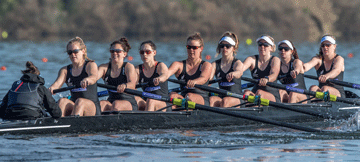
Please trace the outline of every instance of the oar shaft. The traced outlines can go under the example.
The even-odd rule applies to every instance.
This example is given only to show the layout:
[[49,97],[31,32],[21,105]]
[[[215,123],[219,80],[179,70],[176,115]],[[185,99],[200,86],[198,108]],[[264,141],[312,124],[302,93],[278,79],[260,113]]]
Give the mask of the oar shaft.
[[[346,87],[357,89],[360,89],[360,85],[358,84],[348,82],[336,80],[334,79],[329,79],[326,81],[332,83]],[[311,79],[318,80],[318,77],[310,75],[304,74],[304,77],[306,77]]]
[[56,93],[57,93],[69,90],[76,88],[76,86],[69,86],[67,87],[61,88],[53,90],[54,95]]

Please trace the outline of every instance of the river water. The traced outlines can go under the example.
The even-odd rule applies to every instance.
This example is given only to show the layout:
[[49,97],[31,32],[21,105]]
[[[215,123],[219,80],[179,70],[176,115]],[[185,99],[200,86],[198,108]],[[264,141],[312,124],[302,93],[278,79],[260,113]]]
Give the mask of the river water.
[[[50,135],[40,136],[31,135],[23,136],[6,135],[0,136],[0,161],[7,161],[168,161],[172,160],[179,161],[313,161],[358,161],[360,137],[356,127],[347,127],[340,124],[347,121],[340,121],[338,126],[342,126],[341,131],[347,131],[352,133],[343,133],[336,135],[330,135],[306,133],[285,128],[264,126],[250,129],[246,128],[230,127],[215,129],[210,128],[199,130],[150,130],[138,132],[123,132],[107,134]],[[47,88],[55,81],[59,69],[71,63],[65,51],[66,42],[35,42],[25,41],[23,42],[0,42],[0,66],[6,66],[6,71],[0,71],[0,97],[4,96],[13,82],[21,77],[21,70],[25,69],[25,61],[31,61],[41,70],[41,76],[45,78]],[[338,43],[337,53],[345,58],[345,68],[344,81],[359,83],[357,64],[358,54],[360,46],[355,43]],[[158,42],[156,59],[169,65],[174,61],[186,59],[186,50],[184,42],[170,42],[162,43]],[[108,51],[110,43],[86,42],[88,49],[88,57],[95,60],[98,65],[108,62],[110,55]],[[295,43],[300,59],[307,63],[319,50],[319,43]],[[257,53],[256,45],[246,45],[242,42],[236,57],[242,61],[247,57]],[[128,54],[134,58],[131,62],[135,65],[141,64],[141,60],[137,50],[141,42],[131,42],[132,48]],[[203,57],[208,54],[212,57],[209,61],[214,61],[216,43],[205,43]],[[57,98],[68,95],[68,91],[53,96]],[[307,87],[318,82],[306,79]],[[307,74],[315,75],[315,70],[310,70]],[[243,76],[251,77],[248,70]],[[354,57],[349,58],[348,53],[353,53]],[[170,89],[177,86],[169,83]],[[41,58],[47,58],[48,62],[43,62]],[[359,90],[351,90],[359,95]]]

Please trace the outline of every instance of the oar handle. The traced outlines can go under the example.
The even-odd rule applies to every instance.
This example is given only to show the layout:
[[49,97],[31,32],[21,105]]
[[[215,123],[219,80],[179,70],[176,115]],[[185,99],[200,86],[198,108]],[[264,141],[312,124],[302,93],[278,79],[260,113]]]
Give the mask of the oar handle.
[[318,80],[318,77],[316,76],[305,74],[304,73],[304,77],[311,79]]
[[136,85],[136,88],[140,88],[149,84],[148,82],[142,82],[144,83],[140,83]]
[[210,79],[209,84],[217,83],[217,82],[221,81],[222,78],[216,78],[218,79],[211,80]]
[[76,88],[76,86],[70,86],[66,87],[53,90],[53,94],[65,91],[70,90]]

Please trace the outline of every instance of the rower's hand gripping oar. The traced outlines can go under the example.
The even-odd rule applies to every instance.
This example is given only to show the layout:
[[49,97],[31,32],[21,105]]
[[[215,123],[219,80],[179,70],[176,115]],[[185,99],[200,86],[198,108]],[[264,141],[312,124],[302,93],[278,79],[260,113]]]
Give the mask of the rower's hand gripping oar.
[[[275,88],[282,89],[288,91],[299,93],[308,95],[313,96],[318,99],[321,99],[325,101],[329,101],[344,102],[344,103],[360,105],[360,103],[344,98],[338,97],[334,95],[332,95],[327,92],[318,92],[310,91],[305,89],[301,89],[289,86],[271,82],[267,82],[267,86],[273,87]],[[241,77],[241,79],[246,81],[254,83],[258,83],[259,82],[258,80],[245,77]]]
[[[358,84],[348,82],[336,80],[334,79],[327,79],[327,83],[328,82],[339,85],[346,87],[357,89],[360,89],[360,85]],[[304,77],[316,80],[318,80],[318,77],[310,75],[304,74]]]
[[[249,102],[255,103],[258,104],[265,106],[273,106],[279,108],[297,112],[306,114],[310,115],[327,119],[329,119],[332,117],[327,115],[312,111],[294,107],[280,103],[273,102],[266,99],[260,98],[262,99],[255,100],[255,96],[249,97],[245,95],[236,94],[226,90],[221,89],[217,89],[212,87],[201,85],[195,85],[195,87],[203,90],[211,92],[228,96],[246,100]],[[169,81],[180,84],[187,84],[183,81],[181,81],[172,79],[168,79],[168,81]]]
[[[283,122],[271,120],[272,119],[267,119],[255,116],[244,114],[237,112],[222,109],[203,105],[195,104],[197,103],[190,101],[185,100],[187,99],[180,99],[163,97],[159,95],[149,93],[131,89],[126,88],[124,91],[126,93],[138,96],[150,98],[171,103],[178,106],[183,106],[187,105],[188,108],[193,109],[197,109],[209,111],[226,115],[243,118],[246,119],[265,123],[280,126],[308,132],[321,132],[321,130],[305,127]],[[104,88],[115,90],[118,88],[115,86],[107,85],[99,83],[98,82],[98,86]]]

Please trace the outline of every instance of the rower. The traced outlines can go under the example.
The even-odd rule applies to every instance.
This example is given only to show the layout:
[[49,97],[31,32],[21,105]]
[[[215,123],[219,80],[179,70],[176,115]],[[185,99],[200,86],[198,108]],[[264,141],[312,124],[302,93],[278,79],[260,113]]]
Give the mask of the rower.
[[[304,78],[304,75],[303,62],[299,59],[297,51],[294,45],[291,41],[287,40],[283,40],[278,43],[278,45],[279,55],[281,60],[281,64],[279,76],[280,76],[279,80],[281,83],[291,87],[303,89],[306,89]],[[302,94],[294,92],[288,92],[285,90],[279,90],[280,96],[282,102],[295,103],[299,102],[300,101],[305,100],[309,97],[304,94]],[[308,102],[304,102],[302,103],[306,103]]]
[[81,87],[82,88],[71,89],[71,99],[63,98],[59,99],[58,103],[60,108],[62,111],[62,116],[76,115],[83,116],[92,116],[101,114],[100,109],[100,105],[99,100],[97,94],[97,74],[98,70],[97,65],[94,60],[90,60],[87,56],[87,49],[85,44],[83,40],[79,37],[75,37],[69,41],[66,47],[67,53],[72,63],[68,65],[63,67],[59,70],[58,77],[54,83],[48,89],[53,93],[53,89],[58,89],[65,83],[69,86]]
[[4,119],[34,119],[42,117],[47,116],[46,110],[54,118],[61,118],[61,111],[59,107],[52,96],[51,92],[44,86],[45,83],[44,78],[40,77],[40,72],[36,66],[32,62],[28,61],[26,63],[26,70],[22,71],[23,75],[20,80],[13,83],[12,87],[4,97],[1,104],[0,111],[0,117]]
[[315,56],[308,62],[304,64],[304,68],[305,72],[309,70],[314,67],[315,67],[317,73],[319,84],[318,86],[314,85],[310,87],[310,91],[320,91],[324,92],[328,91],[331,94],[335,95],[339,97],[345,97],[345,92],[343,87],[335,84],[327,83],[327,79],[336,79],[342,81],[343,79],[343,75],[345,67],[344,64],[344,58],[336,54],[336,44],[335,37],[331,35],[324,35],[321,40],[320,45],[319,55]]
[[134,111],[138,110],[138,106],[135,99],[133,95],[123,93],[126,88],[135,89],[137,76],[136,77],[135,68],[133,64],[124,61],[125,57],[126,58],[131,47],[128,42],[127,38],[122,38],[111,43],[109,52],[110,51],[111,56],[110,61],[111,62],[103,64],[99,66],[98,79],[102,78],[104,80],[105,84],[110,85],[117,86],[117,91],[109,90],[109,96],[107,100],[100,101],[102,111]]
[[[235,33],[229,31],[224,33],[219,41],[216,51],[218,56],[221,52],[222,58],[217,60],[212,63],[212,67],[211,79],[215,77],[217,78],[221,78],[221,82],[219,82],[219,88],[227,90],[238,94],[242,93],[241,85],[242,67],[243,65],[241,61],[235,58],[236,52],[238,48],[239,41]],[[219,95],[221,96],[210,96],[210,106],[221,107],[231,107],[240,104],[240,99]]]
[[[138,83],[149,83],[146,85],[141,87],[143,91],[159,95],[166,97],[168,96],[168,83],[167,78],[168,74],[168,67],[164,63],[156,61],[155,57],[157,53],[156,46],[153,42],[149,40],[149,41],[142,42],[139,49],[140,51],[141,60],[143,61],[143,64],[138,65],[135,69],[138,77]],[[141,105],[146,105],[145,111],[155,111],[159,109],[167,106],[166,102],[154,100],[149,98],[145,101],[140,97],[134,96],[138,103],[140,102],[144,103]],[[139,108],[140,110],[140,105]]]
[[276,82],[280,69],[280,59],[277,57],[271,55],[271,52],[275,52],[276,46],[274,40],[271,36],[267,35],[263,35],[256,40],[258,45],[258,49],[259,55],[250,56],[246,58],[243,64],[243,72],[248,69],[252,70],[251,71],[252,79],[259,79],[259,84],[254,86],[254,87],[251,91],[247,90],[243,91],[245,95],[259,95],[263,98],[267,99],[274,102],[280,102],[280,98],[279,91],[275,88],[270,87],[265,85],[268,82]]
[[173,62],[169,68],[168,76],[175,74],[178,80],[182,80],[186,82],[186,85],[180,85],[182,90],[181,95],[171,91],[170,96],[172,98],[178,98],[182,99],[185,97],[194,102],[198,104],[209,105],[209,98],[207,92],[199,89],[194,88],[194,84],[203,85],[207,85],[211,74],[212,67],[210,63],[202,60],[201,55],[204,45],[203,40],[198,32],[188,37],[186,42],[187,54],[188,56],[186,60]]

